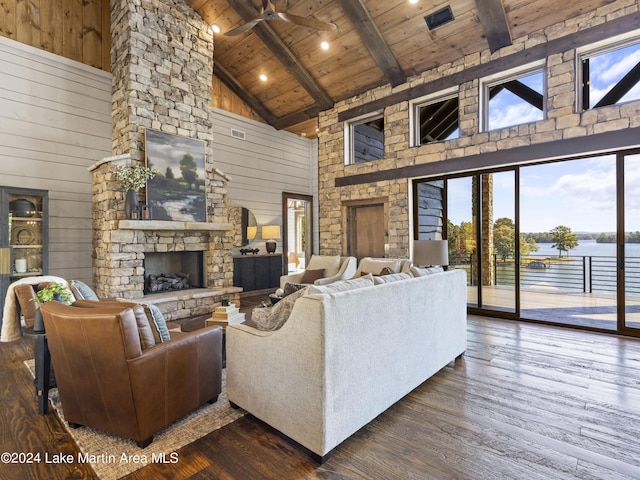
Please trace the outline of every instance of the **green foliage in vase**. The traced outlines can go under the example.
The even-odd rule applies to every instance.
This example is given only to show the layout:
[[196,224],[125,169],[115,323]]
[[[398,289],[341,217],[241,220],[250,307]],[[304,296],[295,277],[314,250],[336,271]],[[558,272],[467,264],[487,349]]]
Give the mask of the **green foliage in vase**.
[[66,304],[69,305],[73,302],[73,297],[69,289],[65,285],[55,282],[50,282],[47,286],[41,289],[36,292],[36,297],[31,300],[33,301],[37,301],[40,303],[45,303],[54,300],[55,295],[60,295],[60,299]]
[[152,178],[159,172],[157,169],[139,166],[118,166],[116,173],[117,178],[125,189],[139,190],[141,188],[146,185],[147,180]]

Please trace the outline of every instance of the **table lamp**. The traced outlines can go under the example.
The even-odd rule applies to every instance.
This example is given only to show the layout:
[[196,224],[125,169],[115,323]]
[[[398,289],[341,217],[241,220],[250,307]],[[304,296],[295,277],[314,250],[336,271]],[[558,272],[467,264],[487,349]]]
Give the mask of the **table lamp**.
[[413,244],[413,263],[417,266],[445,266],[449,264],[448,255],[448,244],[447,240],[415,240]]
[[266,247],[267,253],[271,254],[276,251],[276,243],[275,239],[280,239],[280,226],[276,225],[267,225],[261,227],[262,238],[266,240]]

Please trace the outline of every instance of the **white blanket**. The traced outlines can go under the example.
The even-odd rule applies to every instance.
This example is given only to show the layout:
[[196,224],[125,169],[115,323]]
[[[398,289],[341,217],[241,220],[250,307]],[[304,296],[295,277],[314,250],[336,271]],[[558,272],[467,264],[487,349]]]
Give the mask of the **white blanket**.
[[55,276],[38,276],[36,277],[26,277],[16,281],[9,285],[5,300],[2,318],[2,326],[0,336],[0,342],[9,342],[17,340],[22,337],[22,331],[20,319],[20,313],[16,297],[14,293],[15,286],[25,284],[36,285],[43,282],[56,282],[65,285],[69,285],[65,279]]

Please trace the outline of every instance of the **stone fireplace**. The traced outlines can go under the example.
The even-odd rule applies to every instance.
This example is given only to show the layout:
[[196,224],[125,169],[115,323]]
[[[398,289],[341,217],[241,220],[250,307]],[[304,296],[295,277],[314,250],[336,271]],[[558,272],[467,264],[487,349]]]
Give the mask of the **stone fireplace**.
[[[111,2],[112,47],[111,51],[112,83],[113,157],[106,158],[90,167],[93,182],[94,286],[99,297],[114,297],[156,303],[169,320],[212,312],[222,296],[231,294],[237,302],[239,289],[233,287],[233,265],[234,227],[229,218],[228,177],[214,167],[211,101],[211,79],[213,75],[213,36],[208,24],[182,0],[155,0],[151,2],[132,2],[119,0]],[[115,174],[117,166],[122,164],[145,165],[145,132],[146,128],[205,142],[205,179],[206,222],[182,222],[127,219],[124,210],[124,191]],[[149,255],[201,251],[199,288],[145,295],[145,272]],[[139,201],[144,202],[145,192],[139,191]]]

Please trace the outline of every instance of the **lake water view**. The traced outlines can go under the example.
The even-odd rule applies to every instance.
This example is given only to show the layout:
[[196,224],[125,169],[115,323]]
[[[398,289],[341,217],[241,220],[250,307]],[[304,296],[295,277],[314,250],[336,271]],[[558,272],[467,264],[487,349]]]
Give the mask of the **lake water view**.
[[[553,243],[538,243],[539,250],[523,258],[523,267],[520,271],[522,287],[551,287],[559,290],[614,293],[616,289],[616,245],[611,243],[598,243],[594,240],[580,240],[578,247],[569,251],[568,258],[566,252],[562,252],[562,260],[558,260],[558,250],[552,247]],[[626,244],[626,293],[640,294],[640,244]],[[496,285],[513,285],[515,281],[514,263],[509,262],[503,263],[499,259],[496,263]],[[528,268],[524,265],[530,260],[540,260],[536,265],[542,268]]]
[[[606,256],[615,257],[616,251],[616,243],[598,243],[594,240],[579,240],[579,245],[568,252],[568,257],[595,256]],[[538,243],[539,250],[536,252],[532,252],[529,256],[523,258],[544,257],[558,257],[558,250],[552,247],[553,243]],[[627,243],[625,246],[627,257],[640,257],[640,243]],[[563,257],[567,256],[567,252],[562,252]]]

